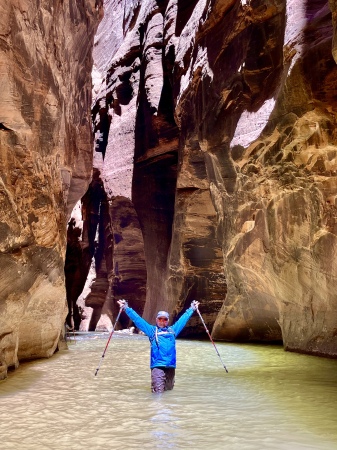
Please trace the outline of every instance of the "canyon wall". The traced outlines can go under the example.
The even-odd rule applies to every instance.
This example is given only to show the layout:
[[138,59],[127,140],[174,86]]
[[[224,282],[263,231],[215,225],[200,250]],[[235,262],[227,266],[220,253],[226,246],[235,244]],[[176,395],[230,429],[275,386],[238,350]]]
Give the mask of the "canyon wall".
[[[105,1],[106,19],[101,23],[94,51],[96,77],[93,114],[96,136],[94,164],[99,168],[108,202],[122,197],[130,202],[137,215],[142,233],[147,271],[146,301],[143,314],[146,319],[153,320],[158,309],[168,309],[176,318],[195,297],[214,338],[232,341],[283,341],[285,349],[333,357],[337,357],[337,297],[335,293],[337,237],[336,83],[337,79],[335,32],[337,5],[335,1],[311,0],[231,0],[213,1],[209,0],[125,1]],[[193,317],[185,331],[189,336],[203,333],[198,317]]]
[[[11,0],[0,6],[0,86],[0,379],[5,377],[8,369],[17,367],[20,360],[51,356],[57,348],[64,320],[74,327],[96,330],[104,313],[111,319],[116,315],[118,298],[124,298],[148,320],[153,322],[157,309],[167,309],[175,320],[194,298],[201,302],[200,309],[214,338],[232,341],[282,342],[287,350],[337,357],[337,298],[335,294],[337,235],[336,61],[337,2],[317,0],[198,0],[104,0],[104,15],[93,46],[95,31],[103,14],[101,0],[80,0],[76,2]],[[205,334],[196,314],[183,332],[190,337]],[[90,318],[76,302],[81,295],[85,306],[91,309]],[[124,314],[120,326],[130,325]],[[94,58],[92,105],[92,49]],[[90,116],[91,105],[94,129],[93,139]]]
[[92,94],[92,51],[94,36],[103,13],[101,0],[83,0],[72,2],[43,0],[36,2],[25,0],[9,0],[0,6],[0,192],[0,379],[7,375],[7,369],[17,367],[20,360],[51,356],[56,349],[67,312],[64,271],[67,221],[76,202],[86,191],[91,178],[93,142],[90,113]]

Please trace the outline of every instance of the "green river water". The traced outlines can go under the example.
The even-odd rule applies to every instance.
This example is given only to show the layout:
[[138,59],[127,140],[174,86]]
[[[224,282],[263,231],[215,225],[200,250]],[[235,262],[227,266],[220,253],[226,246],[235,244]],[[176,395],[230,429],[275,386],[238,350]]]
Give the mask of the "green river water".
[[241,345],[222,343],[215,344],[230,373],[226,373],[210,341],[177,340],[178,363],[175,390],[161,394],[151,394],[150,389],[149,348],[148,338],[138,335],[114,334],[98,373],[94,376],[108,338],[108,333],[79,334],[71,343],[68,351],[60,352],[50,359],[24,363],[4,381],[0,383],[0,450],[123,449],[262,450],[280,449],[289,450],[306,449],[337,450],[337,361],[286,352],[278,346]]

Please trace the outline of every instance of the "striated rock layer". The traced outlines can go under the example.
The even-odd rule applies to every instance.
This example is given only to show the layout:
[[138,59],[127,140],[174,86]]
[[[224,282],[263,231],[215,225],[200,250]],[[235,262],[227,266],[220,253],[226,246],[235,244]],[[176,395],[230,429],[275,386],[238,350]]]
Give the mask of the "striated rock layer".
[[[73,211],[68,228],[68,241],[65,266],[66,284],[68,307],[67,323],[69,327],[86,331],[105,330],[111,328],[111,324],[119,309],[116,300],[123,298],[127,298],[131,306],[141,314],[143,310],[145,301],[146,272],[143,241],[138,218],[131,201],[124,197],[119,196],[108,201],[99,170],[94,168],[92,181],[86,193]],[[128,318],[124,314],[120,319],[118,326],[126,327],[128,323]]]
[[[147,287],[144,317],[152,321],[157,308],[166,308],[176,316],[195,298],[201,301],[201,310],[216,339],[239,341],[282,341],[287,350],[337,357],[337,298],[334,287],[337,274],[337,209],[336,84],[337,78],[335,32],[337,5],[335,1],[311,0],[251,0],[195,1],[173,0],[160,2],[149,0],[126,2],[111,0],[105,3],[114,19],[114,31],[118,44],[111,47],[110,58],[101,56],[112,28],[108,21],[102,22],[95,49],[96,77],[94,116],[97,142],[96,150],[105,157],[100,162],[103,182],[109,201],[121,195],[132,200],[142,229],[147,270]],[[190,334],[202,333],[202,328],[195,316],[185,331]]]
[[102,11],[101,0],[85,0],[70,2],[44,0],[37,2],[22,0],[9,0],[0,6],[0,196],[0,378],[6,377],[7,368],[18,367],[19,360],[50,356],[56,349],[67,311],[65,298],[64,267],[66,244],[66,222],[76,202],[86,192],[92,168],[92,136],[90,123],[92,50],[94,36]]

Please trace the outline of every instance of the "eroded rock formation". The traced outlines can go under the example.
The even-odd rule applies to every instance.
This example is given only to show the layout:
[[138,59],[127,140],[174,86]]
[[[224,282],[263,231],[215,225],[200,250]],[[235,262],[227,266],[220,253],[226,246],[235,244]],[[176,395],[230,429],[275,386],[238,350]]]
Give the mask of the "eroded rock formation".
[[[288,350],[337,357],[337,298],[333,290],[336,277],[337,158],[336,135],[336,31],[337,3],[333,0],[240,0],[163,0],[106,0],[104,17],[94,46],[94,155],[90,120],[92,48],[94,34],[102,12],[100,0],[62,2],[11,0],[0,7],[1,38],[0,157],[0,378],[5,377],[8,367],[17,367],[19,360],[51,355],[55,351],[66,312],[65,289],[69,304],[68,325],[80,326],[84,312],[76,307],[76,298],[91,275],[92,279],[84,303],[92,311],[87,328],[96,329],[102,314],[115,317],[117,299],[124,297],[150,321],[161,307],[170,311],[175,319],[194,298],[200,299],[202,312],[214,338],[239,341],[282,341]],[[66,270],[72,274],[65,283],[63,271],[66,247],[66,223],[76,202],[86,192],[80,204],[81,218],[70,221]],[[189,335],[205,333],[196,315],[184,332]],[[94,177],[88,188],[93,165]]]
[[6,376],[7,368],[17,367],[19,360],[50,356],[56,349],[67,311],[65,295],[64,268],[66,245],[66,224],[75,203],[85,192],[91,177],[93,140],[90,119],[92,91],[91,75],[93,38],[102,13],[101,0],[82,0],[78,2],[9,0],[0,5],[0,82],[1,86],[0,105],[0,333],[0,379]]
[[[88,331],[94,331],[98,328],[106,329],[111,327],[111,322],[116,315],[119,308],[115,301],[121,298],[127,298],[130,305],[141,314],[145,304],[146,271],[143,240],[138,218],[131,201],[124,197],[115,197],[108,202],[99,170],[94,168],[93,179],[86,193],[74,210],[68,226],[68,241],[65,268],[68,308],[67,325],[72,328]],[[129,321],[124,314],[120,319],[118,326],[126,327]],[[102,321],[104,314],[108,319]]]
[[[152,321],[157,308],[167,308],[175,316],[195,298],[202,302],[201,308],[215,338],[229,340],[283,341],[286,349],[337,357],[337,298],[335,293],[337,240],[336,231],[337,160],[336,155],[336,64],[333,58],[336,52],[332,41],[337,10],[336,1],[310,0],[284,0],[162,1],[148,0],[128,2],[106,1],[106,7],[114,18],[114,30],[117,44],[111,49],[110,58],[101,56],[112,29],[108,21],[102,22],[95,50],[97,83],[94,112],[98,142],[96,149],[104,153],[104,162],[100,161],[103,182],[109,200],[121,195],[132,200],[142,228],[147,270],[147,292],[144,317]],[[186,330],[189,334],[203,331],[194,318]]]

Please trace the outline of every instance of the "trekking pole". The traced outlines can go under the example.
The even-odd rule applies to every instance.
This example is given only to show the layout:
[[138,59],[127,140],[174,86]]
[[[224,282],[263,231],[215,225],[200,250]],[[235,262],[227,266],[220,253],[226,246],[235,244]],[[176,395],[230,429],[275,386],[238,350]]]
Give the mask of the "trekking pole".
[[228,373],[228,371],[225,365],[222,360],[220,355],[214,342],[204,321],[198,308],[196,310],[202,322],[209,337],[216,351],[217,355],[218,355],[223,366],[227,373]]
[[101,358],[98,366],[95,372],[95,376],[96,376],[100,368],[101,364],[103,360],[107,349],[110,341],[114,332],[116,325],[118,321],[123,308],[120,308],[119,312],[116,319],[115,323],[112,329],[110,334],[106,345]]
[[74,324],[73,313],[71,314],[72,320],[72,330],[75,344],[76,344],[76,340],[75,331]]

